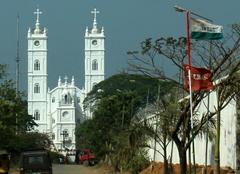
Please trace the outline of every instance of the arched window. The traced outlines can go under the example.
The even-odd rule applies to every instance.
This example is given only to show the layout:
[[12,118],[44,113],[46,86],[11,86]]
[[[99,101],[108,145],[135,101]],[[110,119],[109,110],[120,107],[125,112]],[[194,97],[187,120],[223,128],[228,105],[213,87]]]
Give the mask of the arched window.
[[92,61],[92,70],[98,70],[98,63],[96,59]]
[[62,103],[65,104],[72,104],[72,98],[70,94],[68,92],[66,95],[65,93],[62,97]]
[[55,97],[52,98],[52,103],[56,102],[55,101]]
[[40,64],[39,60],[35,60],[34,65],[34,70],[40,70]]
[[68,114],[67,110],[66,112],[65,110],[62,114],[63,117],[66,117]]
[[65,95],[64,98],[64,103],[67,104],[68,102],[68,95]]
[[37,82],[34,86],[34,93],[40,93],[40,87],[38,83]]
[[34,113],[34,119],[36,120],[40,120],[40,114],[39,110],[35,110]]

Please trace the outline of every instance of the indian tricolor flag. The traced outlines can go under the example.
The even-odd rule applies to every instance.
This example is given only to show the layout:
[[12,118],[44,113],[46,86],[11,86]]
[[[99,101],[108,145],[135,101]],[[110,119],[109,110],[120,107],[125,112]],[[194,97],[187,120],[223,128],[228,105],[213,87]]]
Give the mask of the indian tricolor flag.
[[203,40],[217,40],[223,38],[223,34],[222,32],[223,28],[222,26],[213,24],[201,19],[197,19],[191,18],[190,24],[191,26],[191,37],[192,39]]

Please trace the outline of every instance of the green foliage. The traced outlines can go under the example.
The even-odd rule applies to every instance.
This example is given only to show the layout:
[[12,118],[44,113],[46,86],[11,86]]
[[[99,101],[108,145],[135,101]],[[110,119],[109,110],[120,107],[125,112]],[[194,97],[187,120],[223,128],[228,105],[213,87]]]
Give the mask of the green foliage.
[[162,88],[166,90],[162,90],[165,92],[172,85],[170,83],[162,80],[160,81],[156,78],[152,78],[145,75],[134,74],[130,74],[122,73],[123,74],[118,74],[111,77],[103,81],[96,85],[93,89],[88,95],[84,102],[86,108],[87,107],[91,104],[94,104],[96,100],[103,98],[103,97],[115,95],[117,92],[122,91],[133,91],[141,98],[141,102],[139,106],[140,107],[141,107],[145,106],[147,102],[149,103],[153,103],[156,99],[156,95],[158,88],[159,83],[160,83]]
[[49,149],[51,143],[48,136],[45,134],[38,133],[34,132],[30,132],[26,133],[20,133],[16,135],[17,134],[12,134],[10,138],[9,136],[8,139],[5,139],[4,144],[3,142],[1,148],[6,149],[11,153],[11,164],[18,166],[19,161],[21,152],[28,150],[41,149]]
[[93,118],[82,123],[76,128],[76,142],[78,148],[90,148],[94,151],[98,158],[112,164],[116,171],[120,170],[122,168],[133,171],[133,173],[137,173],[146,164],[148,164],[147,154],[142,150],[148,146],[147,143],[150,136],[153,136],[154,131],[141,121],[147,116],[139,117],[139,111],[147,104],[156,102],[158,87],[160,85],[162,90],[159,95],[163,96],[167,95],[169,90],[173,89],[172,83],[163,80],[159,81],[158,79],[148,77],[144,75],[130,74],[119,74],[113,76],[98,84],[97,84],[89,94],[85,101],[85,106],[94,106],[93,114]]
[[1,131],[0,138],[0,148],[8,149],[8,150],[17,152],[22,150],[26,148],[37,147],[42,147],[42,140],[47,140],[47,138],[43,135],[35,133],[27,133],[27,131],[31,130],[37,125],[34,121],[32,116],[28,115],[27,106],[27,102],[22,98],[26,97],[20,92],[16,93],[16,89],[14,87],[14,83],[10,80],[7,79],[6,69],[6,65],[0,65],[0,133]]
[[76,145],[77,149],[84,149],[89,148],[93,150],[95,153],[97,145],[96,144],[98,139],[97,139],[95,130],[97,130],[93,127],[95,127],[94,122],[93,120],[87,120],[82,123],[81,123],[77,126],[75,134],[76,136]]
[[6,73],[7,65],[3,64],[0,64],[0,79],[4,79],[2,78],[6,77]]
[[133,156],[131,160],[127,163],[124,166],[125,169],[130,171],[133,174],[137,174],[144,169],[150,165],[150,161],[147,157],[147,152],[143,150]]
[[60,162],[60,158],[63,159],[64,159],[64,156],[61,154],[57,152],[50,151],[49,153],[50,155],[51,161],[56,164],[59,164]]
[[134,92],[128,92],[116,93],[116,95],[105,97],[98,103],[97,108],[94,112],[94,116],[92,120],[88,120],[78,126],[76,130],[77,144],[78,148],[90,148],[94,150],[97,155],[104,158],[106,154],[111,154],[114,150],[112,149],[119,149],[115,147],[119,145],[119,141],[121,134],[127,130],[130,125],[132,117],[137,110],[137,107],[140,102],[140,98],[138,98]]
[[0,143],[0,147],[7,146],[9,146],[10,141],[14,138],[16,131],[19,133],[23,133],[32,129],[34,125],[36,125],[32,117],[33,116],[28,115],[27,108],[27,102],[22,99],[23,95],[19,93],[17,96],[14,87],[12,81],[8,81],[6,80],[1,83],[0,88],[0,133],[1,131],[0,138],[2,140],[4,140],[4,143]]
[[[22,151],[34,149],[47,149],[49,148],[51,143],[48,136],[45,134],[34,132],[30,132],[26,133],[23,133],[13,136],[13,140],[12,138],[7,145],[6,149],[10,149],[8,150],[13,151],[17,153],[18,153]],[[19,143],[16,143],[17,142]]]

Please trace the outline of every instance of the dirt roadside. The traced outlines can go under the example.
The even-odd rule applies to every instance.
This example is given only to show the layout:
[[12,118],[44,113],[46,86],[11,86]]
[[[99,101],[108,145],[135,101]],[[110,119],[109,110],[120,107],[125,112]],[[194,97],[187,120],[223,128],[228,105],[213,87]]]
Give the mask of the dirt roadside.
[[[113,174],[112,169],[109,167],[101,165],[91,166],[91,167],[83,165],[53,165],[53,174],[86,174]],[[9,173],[10,174],[18,174],[20,173],[18,169],[11,169]]]
[[[149,167],[145,169],[141,172],[138,174],[164,174],[164,167],[163,163],[159,162],[158,163],[154,162]],[[221,168],[220,173],[221,174],[231,174],[235,173],[233,169],[227,167],[225,168]],[[173,164],[172,167],[172,174],[180,174],[180,165],[178,164]],[[196,174],[203,174],[204,168],[204,166],[202,165],[196,165]],[[207,168],[208,174],[214,174],[214,167],[212,166],[208,166]]]

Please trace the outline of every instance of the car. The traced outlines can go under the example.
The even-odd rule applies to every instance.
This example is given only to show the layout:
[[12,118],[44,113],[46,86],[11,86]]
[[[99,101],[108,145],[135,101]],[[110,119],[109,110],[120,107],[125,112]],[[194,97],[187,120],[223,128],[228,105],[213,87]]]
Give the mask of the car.
[[89,166],[92,166],[96,164],[96,158],[92,151],[89,149],[81,149],[78,154],[79,159],[79,163],[82,164],[87,162]]
[[32,151],[26,151],[21,153],[20,162],[20,174],[52,174],[52,164],[49,153],[45,150],[34,150]]
[[5,150],[0,150],[0,174],[8,174],[10,165],[10,161],[8,152]]

